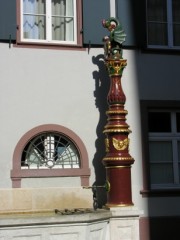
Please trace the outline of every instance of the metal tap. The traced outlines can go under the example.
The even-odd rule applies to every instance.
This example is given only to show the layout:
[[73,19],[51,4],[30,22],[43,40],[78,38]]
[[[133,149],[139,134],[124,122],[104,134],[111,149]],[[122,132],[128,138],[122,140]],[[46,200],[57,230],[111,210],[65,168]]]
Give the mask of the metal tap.
[[106,192],[109,192],[110,190],[110,184],[107,180],[104,185],[99,185],[85,186],[82,188],[87,189],[92,189],[93,195],[93,207],[95,211],[98,207],[98,203],[97,190],[101,188],[106,190]]

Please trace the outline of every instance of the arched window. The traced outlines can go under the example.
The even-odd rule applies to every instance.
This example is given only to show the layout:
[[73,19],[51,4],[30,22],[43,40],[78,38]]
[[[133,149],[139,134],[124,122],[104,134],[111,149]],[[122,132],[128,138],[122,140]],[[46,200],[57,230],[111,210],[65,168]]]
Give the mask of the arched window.
[[36,169],[59,168],[80,168],[80,155],[78,150],[74,143],[68,138],[63,135],[59,133],[53,132],[46,132],[38,135],[29,141],[25,147],[21,158],[21,169]]
[[21,178],[49,177],[75,177],[79,176],[81,179],[81,185],[89,185],[89,181],[90,171],[88,163],[88,157],[86,149],[81,139],[73,132],[71,130],[59,125],[47,124],[49,125],[42,125],[32,129],[23,136],[20,140],[16,146],[13,157],[13,169],[11,170],[12,186],[15,187],[21,187]]

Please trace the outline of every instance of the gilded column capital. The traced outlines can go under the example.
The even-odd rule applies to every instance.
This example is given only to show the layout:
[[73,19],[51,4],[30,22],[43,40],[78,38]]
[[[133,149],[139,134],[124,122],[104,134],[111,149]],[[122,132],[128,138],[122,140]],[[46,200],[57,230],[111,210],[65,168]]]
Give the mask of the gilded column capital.
[[123,59],[109,59],[109,58],[105,60],[105,65],[107,69],[109,76],[114,76],[112,75],[116,76],[120,75],[121,76],[123,72],[123,71],[127,64],[127,60]]

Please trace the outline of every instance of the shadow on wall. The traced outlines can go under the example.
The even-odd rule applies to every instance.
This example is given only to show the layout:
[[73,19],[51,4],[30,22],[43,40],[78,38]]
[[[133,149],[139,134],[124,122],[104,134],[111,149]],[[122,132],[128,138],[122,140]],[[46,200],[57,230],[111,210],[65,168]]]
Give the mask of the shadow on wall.
[[[93,78],[95,81],[95,89],[94,94],[95,100],[95,104],[99,111],[99,121],[97,124],[96,132],[97,136],[95,143],[96,148],[96,152],[94,156],[93,163],[95,174],[96,179],[93,185],[101,186],[105,184],[106,178],[106,173],[105,168],[103,165],[102,160],[105,155],[105,144],[104,142],[105,136],[103,133],[104,127],[107,121],[106,110],[107,112],[108,106],[107,101],[107,97],[109,89],[109,83],[110,85],[109,77],[106,71],[104,63],[104,56],[105,55],[101,54],[97,56],[93,56],[92,59],[93,64],[97,65],[99,69],[95,71],[91,74],[93,74]],[[104,204],[105,205],[107,200],[105,188],[97,188],[97,200],[98,208],[102,208]]]

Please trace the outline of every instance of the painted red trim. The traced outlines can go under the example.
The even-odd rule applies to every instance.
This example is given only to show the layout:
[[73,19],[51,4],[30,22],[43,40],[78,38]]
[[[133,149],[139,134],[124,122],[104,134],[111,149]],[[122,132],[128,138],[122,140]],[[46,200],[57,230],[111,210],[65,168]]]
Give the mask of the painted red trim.
[[16,19],[17,23],[16,21],[17,26],[16,37],[16,42],[20,42],[20,38],[21,26],[20,24],[21,20],[20,8],[21,8],[20,0],[16,0]]
[[63,50],[80,51],[86,51],[86,48],[82,47],[82,45],[66,45],[54,44],[48,43],[50,44],[44,43],[37,43],[23,42],[19,42],[17,41],[14,45],[13,43],[13,47],[20,48],[27,48],[42,49],[59,50]]
[[[13,167],[11,171],[12,187],[16,188],[20,188],[21,186],[21,180],[22,178],[51,177],[58,177],[63,176],[61,177],[69,176],[67,177],[73,176],[71,177],[79,176],[81,179],[81,185],[83,186],[85,185],[89,185],[89,181],[90,171],[89,165],[88,154],[85,146],[81,139],[71,130],[65,127],[60,125],[51,124],[47,124],[45,125],[41,125],[34,128],[24,134],[17,144],[14,151],[13,158]],[[80,153],[81,167],[80,169],[25,169],[21,169],[21,158],[24,148],[29,141],[37,135],[47,131],[51,131],[60,133],[66,136],[71,139],[71,140],[76,146]]]
[[77,44],[82,46],[83,43],[82,38],[82,30],[83,26],[82,21],[82,13],[83,15],[82,10],[82,0],[76,0],[76,2],[77,6],[76,4],[77,12]]
[[150,240],[150,225],[149,218],[147,217],[141,217],[139,223],[139,224],[140,240]]

